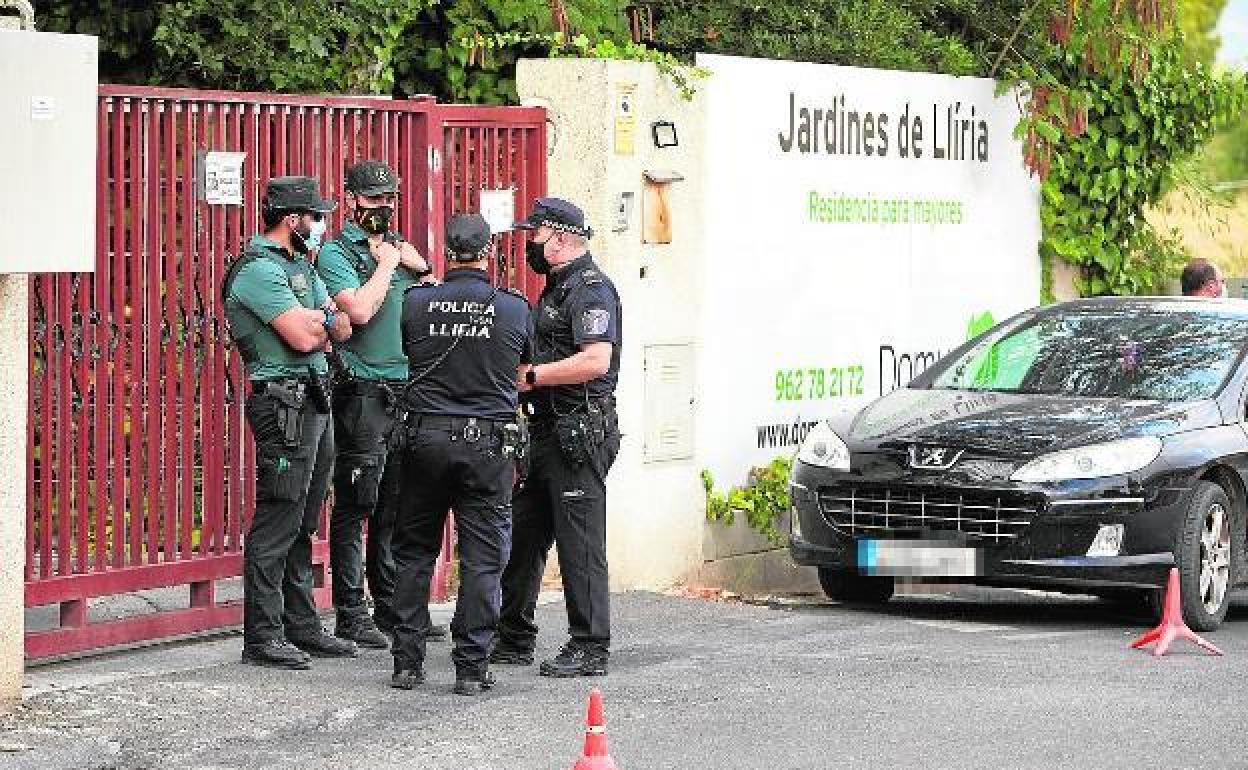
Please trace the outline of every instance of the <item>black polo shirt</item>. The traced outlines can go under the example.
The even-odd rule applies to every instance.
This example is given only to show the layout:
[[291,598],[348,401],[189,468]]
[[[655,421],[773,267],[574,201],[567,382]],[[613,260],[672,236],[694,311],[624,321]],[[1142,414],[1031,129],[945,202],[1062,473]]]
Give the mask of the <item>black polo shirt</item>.
[[418,380],[409,390],[413,412],[422,414],[499,419],[514,419],[517,402],[517,368],[533,361],[533,328],[529,304],[522,298],[503,290],[495,290],[483,270],[458,268],[449,270],[441,285],[420,285],[410,288],[405,295],[402,319],[403,346],[409,362],[409,376]]
[[596,265],[588,253],[549,275],[535,311],[536,350],[534,364],[554,362],[573,356],[590,342],[609,342],[613,345],[610,367],[606,374],[582,385],[541,386],[540,372],[536,391],[525,396],[526,402],[532,401],[534,413],[540,417],[548,415],[552,406],[557,413],[566,413],[584,408],[586,398],[598,400],[613,395],[618,381],[622,340],[622,309],[618,293],[613,283]]

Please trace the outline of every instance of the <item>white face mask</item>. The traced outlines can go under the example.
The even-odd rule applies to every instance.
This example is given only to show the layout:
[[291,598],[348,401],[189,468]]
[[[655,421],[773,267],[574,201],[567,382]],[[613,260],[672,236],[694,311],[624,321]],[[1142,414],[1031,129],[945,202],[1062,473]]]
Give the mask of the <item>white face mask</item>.
[[315,250],[319,248],[327,231],[328,223],[323,217],[320,221],[313,221],[310,228],[310,233],[306,240],[308,250]]

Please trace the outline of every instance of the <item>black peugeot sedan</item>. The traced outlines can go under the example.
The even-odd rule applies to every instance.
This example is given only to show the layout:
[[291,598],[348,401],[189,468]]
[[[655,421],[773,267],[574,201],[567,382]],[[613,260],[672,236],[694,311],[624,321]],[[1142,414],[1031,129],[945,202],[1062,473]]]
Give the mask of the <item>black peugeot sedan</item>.
[[831,598],[851,602],[884,602],[892,596],[896,577],[1146,598],[1153,606],[1172,566],[1179,569],[1184,618],[1193,629],[1208,631],[1220,625],[1227,611],[1229,591],[1246,579],[1244,557],[1248,434],[1245,422],[1248,391],[1248,301],[1180,298],[1104,298],[1050,305],[1019,314],[946,355],[905,386],[880,398],[856,414],[818,424],[806,437],[792,466],[790,550],[795,563],[817,567],[824,590]]

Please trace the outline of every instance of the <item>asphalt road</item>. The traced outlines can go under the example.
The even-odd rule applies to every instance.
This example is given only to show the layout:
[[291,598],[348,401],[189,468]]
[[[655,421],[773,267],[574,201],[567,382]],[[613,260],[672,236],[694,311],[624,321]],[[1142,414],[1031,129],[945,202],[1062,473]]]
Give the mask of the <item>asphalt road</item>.
[[[672,768],[987,767],[1247,767],[1248,602],[1239,599],[1223,629],[1208,637],[1228,654],[1215,659],[1188,645],[1161,659],[1127,648],[1145,624],[1099,600],[973,589],[956,595],[905,596],[878,611],[855,610],[806,597],[755,604],[640,594],[615,596],[614,619],[617,636],[610,677],[599,680],[547,680],[531,669],[501,669],[501,687],[475,700],[453,696],[448,645],[438,644],[428,667],[432,682],[421,691],[403,692],[387,688],[388,654],[373,652],[354,660],[321,662],[310,672],[275,672],[237,665],[237,638],[157,649],[36,669],[25,705],[0,725],[0,768],[430,768],[530,770],[572,767],[582,743],[585,699],[592,682],[604,688],[611,752],[622,770]],[[561,640],[562,606],[556,603],[539,609],[548,654]]]

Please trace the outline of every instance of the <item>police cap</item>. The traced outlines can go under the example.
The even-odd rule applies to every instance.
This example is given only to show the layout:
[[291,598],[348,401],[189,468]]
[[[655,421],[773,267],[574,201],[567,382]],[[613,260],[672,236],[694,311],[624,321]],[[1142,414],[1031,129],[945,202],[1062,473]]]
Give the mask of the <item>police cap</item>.
[[307,176],[281,176],[269,180],[262,202],[264,208],[282,211],[307,211],[323,213],[331,212],[337,207],[334,201],[321,198],[316,180]]
[[582,210],[573,203],[559,198],[544,197],[535,199],[533,212],[524,220],[513,225],[516,229],[535,230],[543,226],[559,231],[571,233],[589,238],[594,231],[586,224]]
[[448,224],[446,230],[446,252],[453,259],[460,261],[473,261],[483,258],[491,242],[492,232],[486,220],[478,213],[455,215]]
[[345,188],[354,193],[367,196],[373,196],[398,192],[398,181],[396,176],[389,166],[383,162],[375,160],[366,160],[353,165],[347,172],[345,182]]

